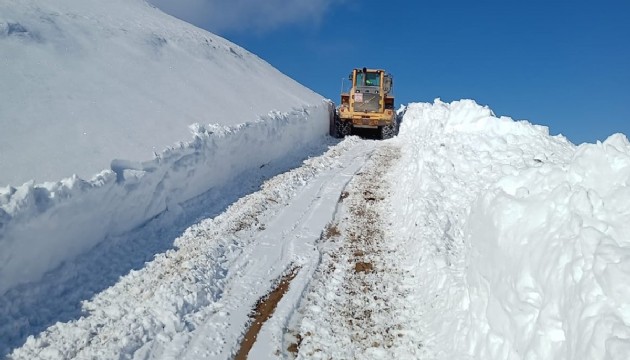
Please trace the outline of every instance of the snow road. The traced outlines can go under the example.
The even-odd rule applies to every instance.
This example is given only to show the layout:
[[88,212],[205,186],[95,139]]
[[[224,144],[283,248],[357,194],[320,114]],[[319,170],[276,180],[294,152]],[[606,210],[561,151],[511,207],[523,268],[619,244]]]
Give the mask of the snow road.
[[263,358],[273,357],[280,349],[285,326],[320,261],[316,243],[334,214],[343,188],[369,157],[377,142],[349,138],[320,156],[306,161],[304,165],[267,181],[258,192],[243,197],[222,214],[191,227],[175,242],[179,249],[167,251],[139,271],[133,271],[113,286],[82,305],[85,315],[79,319],[51,326],[36,338],[30,337],[24,346],[14,351],[10,356],[16,359],[38,358],[43,359],[68,358],[197,358],[227,359],[238,350],[240,339],[248,324],[248,314],[258,300],[272,288],[276,279],[292,267],[297,266],[300,270],[269,323],[262,331],[252,353]]
[[[187,359],[212,358],[223,359],[234,353],[248,319],[248,314],[255,306],[256,302],[272,288],[274,280],[294,267],[299,267],[299,274],[291,283],[291,287],[276,311],[269,326],[264,328],[248,359],[269,359],[282,352],[281,341],[287,319],[297,304],[320,260],[316,244],[327,224],[331,221],[341,193],[346,184],[362,166],[374,146],[373,142],[356,142],[355,138],[352,148],[337,157],[335,166],[316,175],[296,191],[290,202],[275,206],[277,197],[267,197],[270,209],[257,216],[253,228],[244,224],[245,229],[236,233],[243,246],[238,255],[225,269],[227,274],[232,274],[227,278],[223,296],[213,307],[221,310],[208,317],[202,326],[191,334],[191,340],[177,357]],[[269,186],[282,186],[282,182],[275,185],[275,178]],[[296,176],[306,169],[298,169]]]

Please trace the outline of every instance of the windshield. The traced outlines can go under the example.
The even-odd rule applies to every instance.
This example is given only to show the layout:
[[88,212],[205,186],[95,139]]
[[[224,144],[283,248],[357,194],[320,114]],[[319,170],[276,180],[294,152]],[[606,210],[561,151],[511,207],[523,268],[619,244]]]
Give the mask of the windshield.
[[377,88],[380,84],[380,73],[372,72],[365,73],[361,72],[357,72],[356,82],[356,86],[377,86]]

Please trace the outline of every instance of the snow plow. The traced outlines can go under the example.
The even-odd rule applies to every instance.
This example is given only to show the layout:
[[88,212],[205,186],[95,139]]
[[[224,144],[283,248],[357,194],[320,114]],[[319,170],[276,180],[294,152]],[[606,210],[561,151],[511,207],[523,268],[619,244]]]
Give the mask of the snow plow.
[[353,133],[353,129],[372,129],[377,131],[377,136],[382,139],[387,139],[396,135],[398,131],[398,125],[396,113],[394,108],[393,81],[392,75],[381,69],[369,69],[365,68],[354,68],[348,77],[350,84],[349,90],[344,91],[345,87],[342,83],[341,100],[331,117],[330,126],[330,135],[337,138],[342,138]]

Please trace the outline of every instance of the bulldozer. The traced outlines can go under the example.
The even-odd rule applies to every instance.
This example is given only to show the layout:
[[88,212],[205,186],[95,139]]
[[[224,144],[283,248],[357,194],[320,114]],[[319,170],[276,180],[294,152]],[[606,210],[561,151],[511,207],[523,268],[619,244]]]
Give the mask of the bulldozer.
[[398,131],[398,124],[396,112],[394,108],[393,83],[392,75],[381,69],[370,69],[364,68],[354,68],[348,77],[350,84],[349,90],[344,91],[344,86],[342,82],[341,103],[336,107],[330,122],[330,135],[337,138],[342,138],[353,133],[356,129],[372,129],[377,132],[377,136],[381,139],[387,139],[396,135]]

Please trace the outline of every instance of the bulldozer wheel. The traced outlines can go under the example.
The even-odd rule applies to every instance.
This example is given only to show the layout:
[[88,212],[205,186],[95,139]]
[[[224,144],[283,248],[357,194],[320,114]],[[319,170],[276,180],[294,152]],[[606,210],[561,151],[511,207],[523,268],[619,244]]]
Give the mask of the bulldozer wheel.
[[346,121],[342,121],[338,116],[335,116],[334,123],[334,132],[333,136],[337,138],[343,138],[346,136],[350,135],[351,133],[352,128],[350,122]]
[[395,136],[396,134],[396,126],[393,122],[392,124],[380,127],[380,135],[381,139],[389,139]]

